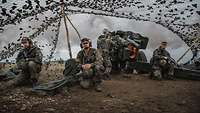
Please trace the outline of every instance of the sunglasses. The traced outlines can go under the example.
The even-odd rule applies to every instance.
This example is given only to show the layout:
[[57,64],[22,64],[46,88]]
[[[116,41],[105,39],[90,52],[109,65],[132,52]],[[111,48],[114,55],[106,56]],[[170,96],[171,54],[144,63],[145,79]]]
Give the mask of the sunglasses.
[[85,43],[81,43],[84,45],[88,44],[88,42],[83,42]]

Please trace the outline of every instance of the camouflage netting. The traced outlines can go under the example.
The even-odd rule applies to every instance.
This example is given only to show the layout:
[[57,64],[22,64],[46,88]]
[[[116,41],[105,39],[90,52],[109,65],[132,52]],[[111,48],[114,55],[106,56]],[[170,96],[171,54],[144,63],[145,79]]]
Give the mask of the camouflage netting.
[[[109,16],[121,18],[133,19],[139,21],[147,21],[155,23],[161,25],[179,36],[188,46],[192,45],[193,41],[200,38],[200,4],[199,0],[68,0],[64,1],[66,14],[70,15],[79,14],[83,13],[96,15]],[[12,1],[2,0],[0,4],[0,33],[4,33],[5,27],[11,25],[15,25],[17,26],[25,22],[32,22],[37,24],[39,26],[28,26],[25,28],[19,28],[20,35],[15,37],[19,37],[14,42],[10,42],[0,53],[0,61],[8,58],[14,55],[14,54],[19,48],[19,41],[21,37],[27,34],[32,34],[29,36],[33,39],[40,37],[44,38],[37,39],[38,41],[45,40],[45,33],[51,31],[50,37],[51,42],[45,43],[40,42],[39,41],[37,45],[44,49],[48,47],[50,55],[46,59],[51,59],[56,47],[58,39],[61,18],[60,13],[61,9],[59,0],[47,0],[43,1],[37,0],[32,0]],[[193,48],[200,48],[200,44],[199,40]]]

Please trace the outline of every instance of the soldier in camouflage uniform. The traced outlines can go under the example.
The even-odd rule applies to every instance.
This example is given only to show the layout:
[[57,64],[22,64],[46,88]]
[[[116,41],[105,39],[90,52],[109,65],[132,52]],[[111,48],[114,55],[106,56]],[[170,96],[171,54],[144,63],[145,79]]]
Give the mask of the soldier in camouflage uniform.
[[156,79],[160,79],[164,78],[169,79],[173,79],[174,75],[174,65],[172,61],[172,59],[168,51],[165,49],[167,45],[167,42],[161,42],[161,43],[160,47],[153,52],[153,56],[151,60],[152,68],[153,68],[152,77]]
[[125,48],[123,41],[119,39],[122,39],[119,34],[118,36],[116,33],[113,33],[112,39],[112,43],[110,53],[111,61],[112,65],[112,69],[117,72],[120,71],[122,71],[123,70],[125,66],[124,51],[124,46]]
[[111,61],[110,52],[112,44],[111,33],[106,29],[104,29],[103,34],[103,36],[102,34],[99,38],[98,36],[97,44],[97,48],[102,55],[103,59],[103,64],[105,68],[104,76],[109,79],[110,79],[110,74],[112,69],[112,65]]
[[82,75],[83,75],[80,80],[80,85],[84,88],[89,88],[91,86],[95,86],[95,90],[97,91],[101,91],[101,78],[103,71],[104,73],[103,59],[101,55],[96,49],[92,48],[91,47],[91,40],[87,38],[83,38],[81,41],[81,46],[82,50],[78,52],[77,59],[77,60],[80,64],[80,67],[82,71]]
[[37,84],[39,75],[40,70],[41,72],[42,60],[43,56],[41,51],[38,47],[34,46],[32,40],[26,37],[23,37],[21,40],[21,45],[23,49],[18,53],[16,60],[17,65],[17,69],[21,70],[19,74],[12,80],[8,81],[8,87],[11,86],[16,86],[29,84],[33,86],[33,87]]

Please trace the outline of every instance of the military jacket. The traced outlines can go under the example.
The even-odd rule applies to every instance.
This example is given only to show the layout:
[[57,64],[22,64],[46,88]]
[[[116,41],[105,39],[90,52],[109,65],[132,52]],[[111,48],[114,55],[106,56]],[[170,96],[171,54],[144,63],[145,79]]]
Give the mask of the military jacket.
[[89,51],[87,55],[84,50],[79,51],[77,57],[78,62],[81,64],[91,64],[92,66],[93,67],[97,65],[102,65],[103,63],[103,59],[101,55],[96,49],[92,48],[91,47]]
[[29,49],[24,49],[20,50],[20,51],[17,56],[16,60],[16,64],[17,63],[23,60],[33,61],[39,64],[42,64],[42,61],[43,55],[40,49],[41,48],[39,48],[35,46],[34,46]]
[[153,53],[153,57],[158,57],[162,56],[167,57],[171,57],[168,51],[165,49],[157,48],[159,49],[156,49]]

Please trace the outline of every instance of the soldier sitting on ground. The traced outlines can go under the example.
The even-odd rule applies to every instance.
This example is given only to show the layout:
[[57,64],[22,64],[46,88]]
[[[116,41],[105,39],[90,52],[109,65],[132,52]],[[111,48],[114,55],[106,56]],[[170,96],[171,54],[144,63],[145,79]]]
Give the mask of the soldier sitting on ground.
[[169,79],[173,79],[174,77],[174,66],[173,61],[174,61],[171,57],[169,52],[166,50],[167,42],[161,42],[161,43],[160,47],[153,52],[153,56],[150,62],[152,65],[152,73],[151,77],[156,79],[160,79],[161,80],[162,78]]
[[34,86],[33,87],[37,84],[39,75],[39,73],[41,70],[42,62],[42,58],[43,56],[41,51],[38,47],[34,46],[32,41],[31,39],[27,37],[23,37],[21,40],[21,45],[22,49],[18,54],[16,59],[17,69],[20,70],[20,73],[13,79],[9,81],[5,84],[5,88],[8,88],[12,86],[30,85]]
[[80,79],[80,85],[84,88],[88,89],[90,86],[94,86],[96,91],[102,91],[101,84],[102,80],[101,79],[102,73],[104,72],[103,59],[101,55],[96,49],[92,48],[91,49],[92,45],[91,40],[87,38],[83,38],[80,45],[82,49],[82,50],[78,52],[77,59],[77,60],[80,64],[81,69],[82,73],[82,77]]
[[128,47],[127,45],[128,49],[128,52],[127,50],[128,54],[126,55],[128,55],[126,63],[125,73],[128,74],[133,74],[131,73],[137,74],[137,72],[135,68],[136,68],[135,65],[136,67],[135,63],[137,60],[138,48],[135,47],[134,44],[130,43],[128,43]]

